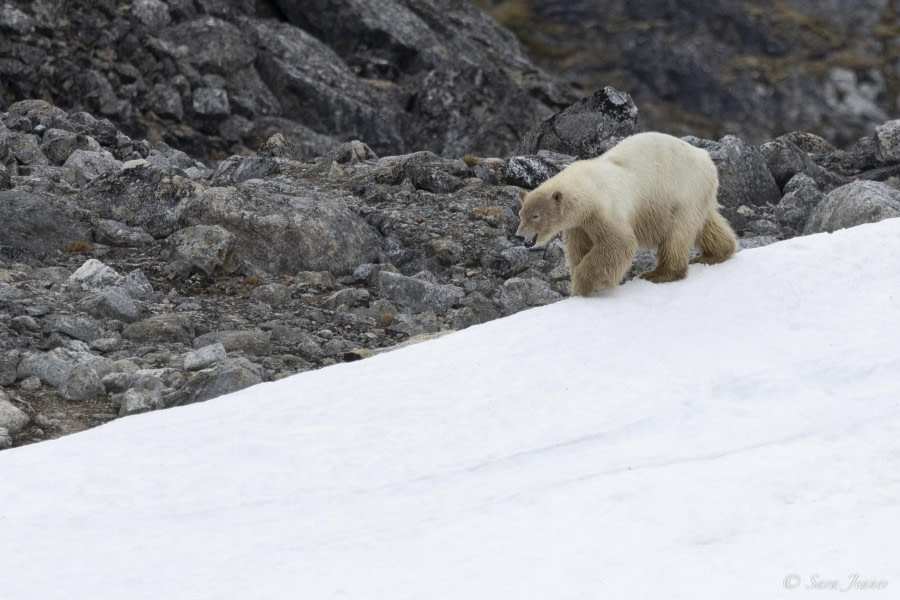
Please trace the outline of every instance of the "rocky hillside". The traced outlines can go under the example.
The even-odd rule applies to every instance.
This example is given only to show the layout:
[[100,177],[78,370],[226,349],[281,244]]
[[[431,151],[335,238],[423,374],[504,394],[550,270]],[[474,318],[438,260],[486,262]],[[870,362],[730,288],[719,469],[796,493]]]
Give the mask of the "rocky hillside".
[[518,35],[530,57],[540,66],[588,91],[609,85],[631,92],[641,109],[644,126],[682,135],[690,134],[714,137],[734,133],[755,144],[792,130],[813,131],[839,145],[857,141],[888,117],[900,115],[900,0],[728,0],[713,2],[686,0],[476,0],[478,4]]
[[[257,383],[371,354],[561,299],[569,294],[569,275],[559,239],[542,250],[529,251],[515,241],[519,187],[532,188],[580,156],[594,155],[634,131],[639,112],[628,95],[608,87],[548,118],[524,136],[519,154],[507,159],[467,155],[466,161],[425,151],[381,157],[362,141],[343,143],[310,161],[281,134],[272,135],[254,156],[231,156],[212,169],[163,143],[131,138],[106,119],[83,112],[71,113],[40,100],[20,101],[0,113],[0,316],[0,447],[49,439],[125,415],[201,401]],[[686,138],[709,151],[721,172],[720,204],[747,248],[789,237],[900,216],[900,121],[885,122],[850,150],[839,150],[813,133],[793,133],[756,147],[730,135],[718,140]],[[641,251],[629,276],[652,267],[653,253]]]
[[509,152],[528,128],[575,98],[525,59],[514,36],[466,1],[386,0],[374,4],[363,0],[322,1],[318,0],[153,0],[73,2],[50,0],[1,0],[0,5],[0,111],[19,100],[39,97],[72,112],[83,111],[109,119],[130,136],[165,142],[207,162],[253,151],[275,132],[283,134],[307,161],[340,142],[360,137],[380,154],[430,150],[450,157],[471,152],[499,155]]

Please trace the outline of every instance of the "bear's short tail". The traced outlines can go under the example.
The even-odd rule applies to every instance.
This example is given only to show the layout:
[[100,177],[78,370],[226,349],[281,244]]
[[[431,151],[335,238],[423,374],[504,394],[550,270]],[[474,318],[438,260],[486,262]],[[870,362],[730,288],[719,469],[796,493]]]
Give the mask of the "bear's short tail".
[[721,262],[732,256],[737,251],[737,239],[735,234],[726,219],[714,210],[707,219],[696,241],[696,245],[702,254],[693,261],[708,264],[713,264]]

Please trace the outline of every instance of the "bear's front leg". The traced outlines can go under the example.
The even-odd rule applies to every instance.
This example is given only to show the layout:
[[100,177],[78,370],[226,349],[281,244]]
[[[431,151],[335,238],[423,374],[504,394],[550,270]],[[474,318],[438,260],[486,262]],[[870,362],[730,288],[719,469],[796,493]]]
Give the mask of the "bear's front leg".
[[574,268],[582,261],[584,257],[590,250],[593,244],[591,238],[583,228],[579,227],[574,227],[563,231],[563,239],[566,257],[571,272],[574,272]]
[[634,237],[616,232],[607,231],[601,242],[593,246],[578,265],[572,269],[572,292],[576,295],[589,295],[599,289],[613,288],[619,285],[630,266],[637,248],[637,242]]

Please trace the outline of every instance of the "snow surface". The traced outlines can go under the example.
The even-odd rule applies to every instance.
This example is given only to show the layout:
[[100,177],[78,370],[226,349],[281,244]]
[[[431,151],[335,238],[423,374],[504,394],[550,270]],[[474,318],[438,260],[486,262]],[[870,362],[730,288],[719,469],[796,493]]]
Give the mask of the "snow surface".
[[78,435],[0,453],[0,599],[102,598],[619,599],[750,599],[824,597],[810,583],[835,580],[843,588],[857,572],[861,581],[888,582],[885,589],[850,591],[871,598],[900,597],[900,242],[900,219],[834,233],[804,237],[741,253],[722,266],[693,266],[688,280],[662,285],[631,281],[614,292],[560,302],[357,363],[343,364],[254,387],[210,402],[122,419]]

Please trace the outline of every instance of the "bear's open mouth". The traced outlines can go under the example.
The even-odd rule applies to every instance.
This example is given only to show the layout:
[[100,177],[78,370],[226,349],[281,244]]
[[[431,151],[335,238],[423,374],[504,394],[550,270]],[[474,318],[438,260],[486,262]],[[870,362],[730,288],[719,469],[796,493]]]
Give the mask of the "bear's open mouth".
[[537,236],[537,235],[532,236],[534,237],[529,238],[525,238],[523,243],[526,248],[530,248],[534,246],[536,242]]

